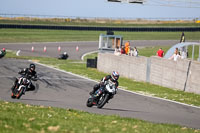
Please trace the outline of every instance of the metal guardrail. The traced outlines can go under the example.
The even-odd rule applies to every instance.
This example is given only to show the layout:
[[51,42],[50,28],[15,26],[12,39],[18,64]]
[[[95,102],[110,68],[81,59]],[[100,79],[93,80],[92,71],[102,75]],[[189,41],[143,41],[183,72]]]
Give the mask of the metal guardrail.
[[40,25],[26,25],[8,24],[0,24],[0,28],[8,28],[25,29],[44,29],[61,30],[78,30],[95,31],[116,31],[133,32],[191,32],[200,31],[200,27],[98,27],[80,26],[58,26]]

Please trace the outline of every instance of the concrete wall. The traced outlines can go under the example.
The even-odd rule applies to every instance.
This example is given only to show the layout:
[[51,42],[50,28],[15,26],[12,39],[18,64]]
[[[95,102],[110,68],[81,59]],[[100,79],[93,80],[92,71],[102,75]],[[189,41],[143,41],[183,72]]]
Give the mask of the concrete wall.
[[125,55],[117,56],[113,54],[107,53],[99,53],[98,58],[97,64],[97,68],[98,70],[103,72],[110,73],[114,70],[118,71],[120,74],[120,75],[125,77],[134,79],[140,81],[146,81],[146,75],[147,57],[134,57],[130,58],[130,57]]
[[188,68],[189,62],[188,60],[184,60],[174,61],[172,60],[155,57],[151,57],[151,64],[150,81],[151,83],[166,87],[173,88],[181,90],[184,90],[184,86],[186,81]]
[[121,76],[133,79],[139,81],[143,81],[148,82],[162,86],[175,89],[191,92],[198,93],[200,94],[200,63],[187,60],[181,60],[175,61],[162,58],[155,57],[151,57],[149,58],[140,56],[138,57],[134,57],[123,55],[117,56],[111,53],[99,53],[98,57],[97,68],[98,70],[103,72],[110,73],[114,70],[118,71],[119,72]]
[[192,92],[200,94],[200,62],[194,61],[192,62],[191,63],[190,70],[189,70],[187,82],[186,87],[186,91],[191,92]]

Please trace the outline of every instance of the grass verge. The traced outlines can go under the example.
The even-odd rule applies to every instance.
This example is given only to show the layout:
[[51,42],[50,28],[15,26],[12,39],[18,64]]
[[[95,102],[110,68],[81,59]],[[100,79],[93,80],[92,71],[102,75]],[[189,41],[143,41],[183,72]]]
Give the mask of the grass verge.
[[[3,43],[7,43],[26,42],[56,42],[75,41],[98,41],[100,33],[101,34],[106,34],[106,32],[104,31],[83,31],[63,30],[52,30],[32,29],[2,29],[4,28],[0,29],[0,42]],[[124,40],[179,40],[182,33],[180,32],[115,32],[115,35],[122,35]],[[199,40],[200,32],[185,32],[185,34],[187,41],[190,40]]]
[[118,116],[109,116],[93,114],[85,112],[68,109],[64,109],[52,107],[36,106],[19,103],[15,103],[0,101],[0,125],[1,133],[8,133],[12,132],[19,133],[43,133],[48,132],[83,133],[106,133],[110,132],[115,133],[130,133],[134,132],[145,133],[156,133],[154,132],[164,133],[168,132],[173,133],[181,132],[182,133],[196,133],[200,132],[200,130],[197,130],[176,125],[166,124],[159,124],[147,122],[140,120],[128,118],[122,118]]
[[[21,18],[17,20],[12,20],[8,19],[6,20],[0,19],[0,24],[11,24],[28,25],[47,25],[64,26],[81,26],[106,27],[199,27],[200,25],[197,23],[191,22],[193,21],[186,23],[187,22],[180,23],[182,22],[177,23],[171,22],[159,22],[161,23],[150,21],[149,22],[145,21],[143,21],[147,23],[143,23],[142,20],[140,21],[141,23],[136,22],[135,24],[127,23],[120,20],[105,20],[104,23],[100,22],[98,24],[98,20],[95,22],[91,22],[86,19],[85,21],[83,20],[78,20],[79,22],[76,21],[76,20],[68,22],[60,19],[60,22],[59,19],[39,19],[33,20],[35,19],[29,20],[31,19],[27,20],[26,18]],[[23,20],[20,20],[21,19]]]

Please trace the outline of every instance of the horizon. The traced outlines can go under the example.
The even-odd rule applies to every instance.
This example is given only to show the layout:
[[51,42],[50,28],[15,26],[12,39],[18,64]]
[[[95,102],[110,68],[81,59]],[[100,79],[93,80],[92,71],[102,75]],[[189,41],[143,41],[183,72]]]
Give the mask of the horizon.
[[[200,18],[200,8],[177,7],[167,6],[154,6],[150,4],[131,4],[115,2],[109,2],[106,0],[60,0],[56,1],[52,0],[28,0],[30,1],[24,0],[0,0],[0,13],[13,14],[22,14],[26,15],[29,14],[31,15],[50,16],[48,15],[57,16],[78,17],[83,18],[139,18]],[[161,0],[153,0],[155,1],[159,1],[159,3],[164,2]],[[152,0],[148,0],[148,2],[152,2]],[[183,0],[182,1],[184,4]]]

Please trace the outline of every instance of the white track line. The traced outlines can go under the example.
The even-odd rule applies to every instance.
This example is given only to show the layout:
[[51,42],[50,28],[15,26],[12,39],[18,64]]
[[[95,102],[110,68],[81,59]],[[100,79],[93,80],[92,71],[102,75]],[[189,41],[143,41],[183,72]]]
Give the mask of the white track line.
[[83,61],[85,56],[89,54],[95,53],[99,51],[91,51],[93,52],[89,52],[82,55],[81,60]]
[[[67,81],[74,81],[72,80],[81,81],[85,81],[89,79],[78,78],[80,79],[76,78],[72,79],[73,78],[68,79],[70,78],[45,78],[41,77],[43,78],[38,78],[42,80],[44,79],[49,80],[62,80],[60,79]],[[0,78],[15,78],[15,76],[0,76]]]
[[[175,101],[167,99],[156,97],[146,95],[131,91],[120,88],[119,89],[123,91],[124,91],[138,95],[152,98],[161,100],[170,102],[186,106],[195,108],[200,109],[200,107],[198,106],[191,105]],[[65,73],[75,76],[85,79],[91,81],[98,83],[98,81],[92,79],[86,78],[88,77],[80,76],[80,75],[69,72],[62,70],[61,70],[57,68],[55,68],[51,66],[47,66],[47,65],[36,62],[33,63],[46,67],[59,71]],[[34,62],[30,60],[28,60],[31,62]]]

